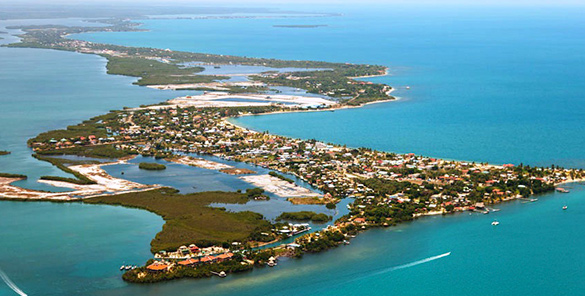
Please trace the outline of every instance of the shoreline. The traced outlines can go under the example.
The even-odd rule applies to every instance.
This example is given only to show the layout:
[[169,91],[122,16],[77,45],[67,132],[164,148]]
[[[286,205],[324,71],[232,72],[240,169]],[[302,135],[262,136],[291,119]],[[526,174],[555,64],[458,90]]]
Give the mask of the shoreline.
[[[358,106],[349,106],[331,107],[330,109],[318,110],[295,110],[287,111],[271,112],[259,114],[253,114],[254,115],[266,115],[282,113],[303,112],[333,111],[339,109],[360,108],[366,105],[371,104],[381,103],[395,101],[399,100],[399,98],[394,99],[375,101],[366,103],[362,105]],[[443,212],[433,211],[426,212],[420,216],[427,216],[438,215],[443,214]],[[567,180],[554,185],[556,186],[569,183],[585,181],[584,179],[580,179],[576,180]],[[230,118],[224,118],[223,122],[246,130],[250,130],[248,128],[242,127],[228,121]],[[507,201],[518,199],[517,197],[495,202],[494,204],[498,204]],[[364,78],[382,76],[386,75],[370,75],[372,76],[357,77],[360,78]],[[253,115],[251,114],[240,115],[243,116],[248,116]],[[394,89],[393,87],[389,92],[390,94]],[[125,193],[127,192],[121,192],[118,194]],[[149,190],[156,189],[154,188],[148,189]],[[111,165],[109,164],[101,164],[104,165]],[[56,182],[55,180],[50,182]],[[164,106],[167,107],[172,107],[170,106]],[[114,162],[110,164],[115,164]],[[69,201],[68,199],[64,201]],[[375,227],[380,227],[379,225]],[[233,118],[240,117],[238,116]]]
[[[340,106],[334,105],[329,108],[321,109],[294,110],[280,111],[250,114],[241,114],[236,116],[228,117],[222,120],[224,123],[229,124],[235,127],[244,129],[249,130],[255,132],[262,132],[257,130],[251,129],[234,123],[229,121],[231,119],[236,119],[241,117],[254,116],[259,116],[279,114],[296,113],[321,112],[333,112],[337,110],[342,110],[360,108],[364,107],[368,105],[387,103],[396,102],[403,99],[400,97],[394,97],[394,99],[382,100],[365,103],[361,105],[357,106],[350,106],[346,105]],[[395,88],[392,88],[388,93],[394,92]],[[170,105],[166,107],[171,107]]]
[[67,168],[75,171],[96,182],[96,184],[84,185],[76,184],[63,181],[49,180],[38,179],[37,182],[57,187],[73,189],[73,191],[51,192],[28,189],[12,185],[13,182],[21,180],[23,178],[0,178],[0,198],[6,200],[28,200],[41,201],[45,200],[54,201],[77,201],[95,197],[115,195],[134,192],[141,192],[161,188],[161,185],[147,185],[130,181],[128,180],[114,177],[105,172],[101,167],[110,165],[125,164],[130,158],[126,157],[114,162],[95,164],[74,165]]

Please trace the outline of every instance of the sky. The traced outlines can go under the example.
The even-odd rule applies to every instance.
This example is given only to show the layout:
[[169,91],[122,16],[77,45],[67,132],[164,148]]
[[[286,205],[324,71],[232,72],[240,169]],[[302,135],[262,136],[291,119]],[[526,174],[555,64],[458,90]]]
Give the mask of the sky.
[[229,5],[246,6],[252,4],[256,6],[259,5],[276,6],[282,4],[308,3],[324,5],[347,5],[358,4],[363,5],[364,3],[373,4],[428,5],[436,6],[441,5],[476,6],[486,5],[493,6],[585,6],[585,0],[212,0],[114,0],[0,0],[0,3],[15,4],[32,4],[36,3],[49,4],[97,4],[101,3],[116,4],[151,4],[164,5],[181,4],[213,6],[214,5]]

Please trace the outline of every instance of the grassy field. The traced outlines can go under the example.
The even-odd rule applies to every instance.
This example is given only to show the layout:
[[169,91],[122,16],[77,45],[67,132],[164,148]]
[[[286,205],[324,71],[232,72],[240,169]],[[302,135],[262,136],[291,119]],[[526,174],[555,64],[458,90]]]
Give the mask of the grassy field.
[[260,230],[270,230],[272,225],[259,214],[251,212],[241,212],[237,213],[227,212],[223,209],[209,207],[209,203],[244,203],[249,200],[244,194],[225,192],[205,192],[182,195],[170,188],[163,188],[156,190],[112,196],[97,197],[85,200],[84,203],[118,205],[144,209],[160,215],[165,221],[162,231],[158,233],[151,243],[151,249],[152,253],[164,250],[176,250],[179,246],[193,243],[202,246],[234,241],[244,242],[252,235]]

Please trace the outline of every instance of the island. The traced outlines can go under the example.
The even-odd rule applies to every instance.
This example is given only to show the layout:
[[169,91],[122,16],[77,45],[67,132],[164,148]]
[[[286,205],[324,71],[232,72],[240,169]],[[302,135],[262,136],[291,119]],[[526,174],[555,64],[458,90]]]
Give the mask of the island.
[[[181,52],[160,49],[127,47],[87,42],[66,38],[68,34],[97,30],[134,30],[135,23],[124,22],[103,28],[79,28],[50,26],[26,28],[21,42],[9,46],[48,48],[100,55],[108,59],[108,73],[137,77],[136,84],[175,89],[209,86],[224,77],[200,74],[202,67],[186,67],[188,63],[259,65],[276,68],[292,67],[320,70],[264,73],[251,77],[258,87],[289,86],[326,96],[315,99],[261,94],[265,102],[225,102],[220,100],[234,91],[258,97],[256,88],[252,94],[239,86],[226,92],[214,90],[209,94],[180,97],[159,104],[115,110],[63,129],[44,132],[27,141],[37,159],[51,163],[72,177],[43,176],[39,182],[74,189],[67,192],[45,192],[20,188],[9,183],[25,176],[0,174],[0,198],[10,200],[57,201],[115,205],[145,209],[163,217],[165,225],[151,242],[153,257],[142,266],[122,266],[124,280],[137,283],[149,283],[186,277],[224,276],[259,266],[275,266],[280,256],[299,257],[308,252],[318,252],[346,244],[361,231],[376,227],[389,227],[424,216],[468,212],[490,213],[499,202],[520,199],[535,202],[536,195],[557,190],[564,193],[562,183],[584,181],[584,172],[579,169],[566,169],[558,166],[536,167],[519,164],[491,164],[439,159],[412,154],[399,154],[358,147],[349,147],[320,141],[296,139],[242,128],[229,121],[233,117],[280,112],[321,111],[392,99],[389,86],[356,80],[356,76],[384,75],[386,68],[382,66],[304,61],[288,61]],[[141,184],[110,176],[103,170],[103,166],[124,163],[140,155],[232,174],[258,187],[238,192],[210,192],[180,194],[173,188]],[[342,199],[351,199],[348,213],[322,229],[313,230],[306,224],[269,221],[259,214],[250,212],[229,212],[222,208],[212,208],[211,203],[240,203],[266,199],[265,192],[271,192],[297,204],[322,204],[333,210]],[[270,170],[268,174],[252,175],[247,171],[237,171],[233,166],[196,156],[210,155],[221,159],[246,163]],[[280,219],[326,222],[329,216],[312,212],[281,213]],[[71,161],[61,155],[85,156],[104,161]],[[318,193],[299,185],[286,174],[310,184]],[[293,238],[295,243],[280,243],[285,239]]]
[[166,168],[166,166],[162,164],[146,162],[142,162],[140,163],[139,164],[139,169],[148,170],[165,170]]

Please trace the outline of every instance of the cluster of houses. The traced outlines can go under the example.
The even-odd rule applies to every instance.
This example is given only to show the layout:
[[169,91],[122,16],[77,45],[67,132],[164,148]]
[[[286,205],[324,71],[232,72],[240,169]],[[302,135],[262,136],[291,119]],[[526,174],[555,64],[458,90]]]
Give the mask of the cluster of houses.
[[170,252],[162,251],[154,255],[156,260],[145,268],[151,272],[156,272],[167,271],[176,266],[195,266],[201,264],[208,264],[221,262],[231,260],[235,255],[228,249],[215,246],[204,248],[200,248],[194,244],[187,246],[182,246],[174,252]]
[[107,141],[116,142],[119,149],[130,149],[142,154],[169,153],[179,151],[211,154],[227,159],[246,162],[294,175],[336,199],[356,197],[355,207],[388,206],[404,203],[416,204],[417,213],[465,210],[479,202],[489,203],[531,194],[543,186],[581,177],[582,171],[556,168],[523,168],[508,164],[500,166],[438,159],[410,154],[394,154],[362,148],[357,149],[310,140],[301,140],[257,132],[237,127],[227,122],[225,118],[234,114],[227,108],[185,108],[161,107],[122,111],[101,123],[107,128],[108,136],[102,139],[88,138],[94,145]]

